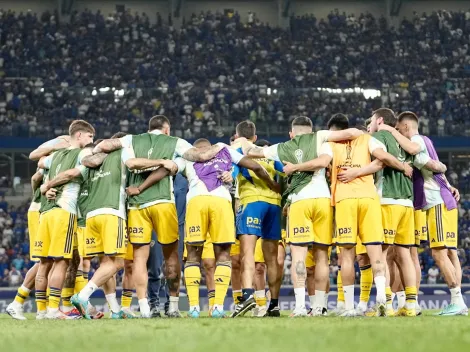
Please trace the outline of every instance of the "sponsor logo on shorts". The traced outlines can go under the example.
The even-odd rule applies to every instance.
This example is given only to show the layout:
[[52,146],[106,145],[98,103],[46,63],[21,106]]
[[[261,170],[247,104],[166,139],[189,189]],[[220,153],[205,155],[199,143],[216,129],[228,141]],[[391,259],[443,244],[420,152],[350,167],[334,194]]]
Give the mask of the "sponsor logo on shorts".
[[89,245],[96,244],[96,239],[94,238],[87,238],[86,240],[86,244]]
[[190,226],[189,229],[189,233],[197,233],[201,232],[201,227],[199,226]]
[[338,229],[338,233],[339,235],[350,234],[352,233],[352,229],[351,227],[347,227],[345,228],[340,228]]
[[456,236],[455,232],[447,232],[446,234],[446,238],[449,239],[455,239],[456,237]]
[[294,236],[297,235],[301,234],[310,233],[310,227],[308,226],[303,227],[303,226],[301,227],[294,227],[293,230]]
[[395,236],[396,234],[396,230],[384,229],[384,235],[387,236]]
[[247,217],[247,225],[261,225],[261,219],[254,217]]
[[143,234],[143,227],[128,227],[127,230],[128,233],[131,234]]
[[34,243],[35,247],[41,247],[42,249],[43,245],[43,241],[35,241]]

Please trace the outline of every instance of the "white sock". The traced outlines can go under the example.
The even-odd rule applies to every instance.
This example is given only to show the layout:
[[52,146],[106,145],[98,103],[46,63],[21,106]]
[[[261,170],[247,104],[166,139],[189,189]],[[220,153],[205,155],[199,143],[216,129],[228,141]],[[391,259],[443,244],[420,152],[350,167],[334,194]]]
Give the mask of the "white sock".
[[328,308],[328,300],[329,292],[326,292],[325,297],[324,306],[327,310]]
[[24,292],[28,294],[32,291],[26,287],[23,285],[22,284],[21,289],[24,291],[26,291]]
[[406,296],[405,291],[398,291],[397,293],[398,309],[400,309],[404,307],[406,303]]
[[393,306],[393,302],[395,298],[396,294],[397,293],[392,292],[391,301]]
[[419,305],[418,293],[416,296],[416,310],[421,310],[420,303]]
[[324,307],[325,299],[326,292],[325,291],[315,290],[315,297],[316,297],[314,302],[316,307],[320,307],[322,308]]
[[118,313],[120,310],[120,306],[117,300],[116,296],[116,292],[106,295],[105,296],[108,303],[111,311],[115,313]]
[[143,317],[149,317],[150,315],[150,306],[149,306],[147,298],[143,298],[143,299],[138,300],[139,308],[140,308],[140,312]]
[[374,278],[374,280],[376,287],[377,295],[376,299],[377,303],[386,303],[386,294],[385,290],[386,280],[384,276],[378,276]]
[[302,288],[294,288],[295,300],[296,300],[295,309],[305,309],[305,287],[300,287]]
[[352,285],[343,285],[344,296],[345,300],[345,309],[348,310],[353,310],[354,308],[354,284]]
[[214,308],[215,311],[216,309],[220,312],[223,312],[224,310],[224,309],[223,305],[218,304],[214,304],[213,308]]
[[86,285],[80,292],[78,295],[80,299],[88,301],[90,297],[98,288],[98,287],[93,281],[89,281]]
[[47,310],[47,314],[51,315],[56,314],[59,310],[59,308],[52,308],[48,307]]
[[74,308],[73,306],[69,307],[65,306],[63,306],[62,305],[61,310],[63,313],[67,313],[73,310]]
[[357,307],[359,309],[364,312],[367,310],[368,306],[368,302],[362,301],[360,301]]
[[198,306],[190,306],[190,307],[189,311],[191,312],[195,310],[199,312],[200,312],[200,307]]
[[462,296],[460,287],[455,287],[457,288],[452,288],[450,289],[451,295],[451,304],[456,304],[460,305],[461,303]]
[[337,301],[337,309],[345,309],[345,302],[343,301]]
[[314,308],[315,304],[315,295],[311,295],[309,296],[310,306],[312,308]]
[[179,297],[170,296],[169,301],[170,302],[169,307],[169,313],[174,312],[179,310]]

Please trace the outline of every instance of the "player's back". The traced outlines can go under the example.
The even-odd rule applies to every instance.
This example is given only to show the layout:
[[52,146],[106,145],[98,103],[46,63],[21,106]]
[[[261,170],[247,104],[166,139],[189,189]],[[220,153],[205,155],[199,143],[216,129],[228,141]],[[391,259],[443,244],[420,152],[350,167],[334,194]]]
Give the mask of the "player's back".
[[337,177],[343,168],[361,168],[371,163],[371,159],[369,149],[369,142],[371,137],[368,135],[363,135],[353,141],[335,142],[329,143],[333,152],[333,160],[331,180],[332,184],[332,204],[334,205],[344,199],[357,198],[375,198],[377,194],[374,183],[374,177],[370,175],[358,178],[348,183],[344,183],[337,180]]

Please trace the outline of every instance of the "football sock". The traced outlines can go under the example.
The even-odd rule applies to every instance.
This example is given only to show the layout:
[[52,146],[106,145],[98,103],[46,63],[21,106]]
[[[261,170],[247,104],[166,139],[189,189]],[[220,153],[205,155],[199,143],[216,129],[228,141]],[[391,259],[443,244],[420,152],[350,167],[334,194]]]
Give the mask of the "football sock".
[[121,304],[122,308],[130,308],[131,306],[133,295],[133,290],[127,289],[123,289],[121,297]]
[[348,310],[353,310],[354,308],[354,285],[346,285],[348,286],[343,286],[345,302],[345,309]]
[[400,309],[405,307],[406,299],[406,295],[405,291],[398,291],[396,295],[397,296],[398,308],[399,309]]
[[275,308],[276,307],[278,307],[279,303],[278,299],[271,299],[268,310],[271,310]]
[[179,310],[179,297],[177,296],[170,296],[169,299],[169,313],[175,312]]
[[304,309],[305,307],[305,288],[303,287],[299,288],[294,288],[295,300],[296,301],[295,305],[295,309]]
[[83,271],[82,270],[83,281],[84,279],[87,284],[88,281],[88,274],[90,273]]
[[46,311],[47,306],[46,305],[46,291],[44,291],[36,290],[35,293],[37,309],[37,311]]
[[81,270],[78,270],[77,273],[75,280],[75,284],[74,291],[75,294],[79,293],[83,288],[84,286],[85,288],[86,283],[83,277],[83,274]]
[[387,309],[393,309],[392,300],[392,293],[390,285],[385,288],[386,296],[386,303]]
[[260,291],[255,291],[255,299],[257,306],[263,307],[266,306],[267,303],[266,294],[265,290],[258,290]]
[[414,309],[416,305],[416,298],[417,288],[414,286],[410,287],[405,287],[406,303],[405,305],[406,309]]
[[315,306],[318,307],[324,307],[325,299],[326,292],[325,291],[315,290]]
[[311,295],[309,296],[310,308],[314,308],[315,306],[315,295]]
[[199,290],[201,278],[200,264],[196,262],[191,262],[187,261],[185,265],[184,272],[184,278],[187,290],[187,293],[190,306],[199,306]]
[[328,302],[329,292],[326,292],[325,295],[324,308],[328,309]]
[[337,302],[344,302],[344,294],[342,282],[341,271],[339,268],[338,272],[337,281]]
[[240,299],[242,296],[242,290],[233,290],[232,293],[233,301],[235,305],[240,303]]
[[360,268],[360,301],[365,302],[367,306],[368,301],[369,303],[371,289],[373,280],[373,274],[372,270],[371,265],[366,265],[361,267]]
[[74,288],[63,288],[61,294],[63,309],[62,309],[65,313],[71,311],[73,308],[73,306],[71,302],[70,303],[70,298],[73,296],[74,292]]
[[215,286],[215,296],[214,305],[223,306],[224,300],[227,293],[228,287],[230,283],[231,277],[231,271],[232,269],[230,260],[226,262],[217,262],[214,276]]
[[377,303],[386,303],[386,292],[385,287],[386,281],[385,276],[378,276],[374,278],[374,280],[376,287],[376,293],[377,297],[376,299]]
[[461,303],[461,289],[460,287],[450,288],[451,298],[451,304],[456,304],[460,305]]
[[84,288],[80,292],[78,295],[80,299],[85,300],[89,300],[90,296],[98,289],[98,287],[94,282],[90,281],[89,281]]
[[49,304],[49,302],[50,290],[49,285],[46,290],[46,308]]
[[209,308],[212,307],[213,307],[215,299],[215,290],[211,290],[209,291],[208,292]]
[[48,308],[54,309],[58,309],[59,307],[61,296],[61,290],[57,288],[51,287],[50,287],[49,306]]
[[22,285],[23,286],[19,287],[16,295],[14,301],[21,305],[23,305],[25,301],[29,295],[31,290]]
[[139,308],[140,308],[141,316],[145,317],[149,317],[150,315],[150,306],[149,306],[147,298],[143,298],[143,299],[138,300]]
[[250,297],[254,295],[254,289],[252,288],[242,288],[242,300],[245,301],[249,299]]
[[116,292],[106,295],[105,296],[108,303],[109,307],[112,312],[117,313],[120,311],[120,307],[118,301],[117,302]]

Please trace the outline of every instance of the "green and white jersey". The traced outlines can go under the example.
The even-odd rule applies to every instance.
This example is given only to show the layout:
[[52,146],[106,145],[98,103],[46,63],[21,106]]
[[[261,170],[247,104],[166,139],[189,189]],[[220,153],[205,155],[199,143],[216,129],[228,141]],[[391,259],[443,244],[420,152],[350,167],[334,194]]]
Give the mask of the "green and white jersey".
[[87,209],[88,201],[89,177],[86,177],[83,181],[80,188],[77,205],[78,205],[77,224],[78,227],[86,227],[86,221]]
[[86,220],[99,215],[113,215],[126,220],[126,202],[127,196],[125,191],[127,179],[127,169],[125,165],[126,160],[123,149],[119,149],[107,155],[100,167],[95,169],[89,169],[88,188],[88,196],[86,200]]
[[[376,187],[381,200],[381,204],[386,205],[400,205],[408,207],[413,207],[413,187],[411,178],[406,177],[402,172],[390,167],[386,167],[377,174]],[[379,144],[380,148],[396,157],[400,162],[413,162],[413,157],[402,149],[399,144],[390,132],[386,131],[380,131],[373,134],[373,136]]]
[[[29,211],[39,211],[41,206],[41,196],[40,187],[39,187],[33,192],[32,201],[28,210]],[[39,171],[45,178],[44,173],[44,169],[39,169]]]
[[[161,133],[161,131],[155,130],[148,133],[133,136],[128,135],[120,139],[125,157],[125,159],[133,158],[164,159],[175,161],[178,157],[182,157],[185,152],[192,148],[192,145],[183,139],[169,136]],[[128,209],[142,209],[160,203],[174,203],[173,184],[172,177],[167,176],[156,184],[150,187],[137,196],[130,197],[128,201]],[[137,186],[141,184],[150,173],[130,173],[128,183],[131,186]]]
[[79,178],[72,180],[66,184],[56,187],[57,190],[56,199],[51,201],[42,196],[41,212],[45,212],[55,208],[59,207],[73,214],[77,215],[77,203],[82,177],[86,175],[88,169],[85,166],[81,165],[81,160],[92,152],[88,149],[73,148],[71,147],[56,152],[45,158],[44,163],[45,168],[48,170],[48,180],[52,180],[60,173],[70,169],[79,168],[81,175]]

